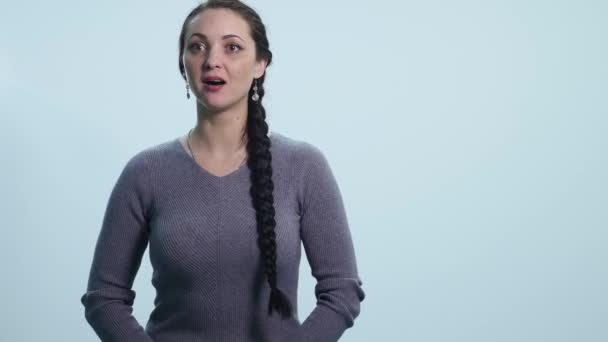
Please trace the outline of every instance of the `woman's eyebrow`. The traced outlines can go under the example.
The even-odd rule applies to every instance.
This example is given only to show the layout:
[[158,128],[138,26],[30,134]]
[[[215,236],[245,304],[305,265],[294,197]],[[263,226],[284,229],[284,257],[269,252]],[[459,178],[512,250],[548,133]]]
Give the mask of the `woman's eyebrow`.
[[[239,36],[235,34],[227,34],[222,36],[222,39],[226,39],[228,38],[235,37],[243,41],[244,43],[244,40]],[[194,36],[198,36],[204,39],[207,39],[207,37],[203,34],[195,32],[196,33],[191,34],[190,37],[191,38]]]

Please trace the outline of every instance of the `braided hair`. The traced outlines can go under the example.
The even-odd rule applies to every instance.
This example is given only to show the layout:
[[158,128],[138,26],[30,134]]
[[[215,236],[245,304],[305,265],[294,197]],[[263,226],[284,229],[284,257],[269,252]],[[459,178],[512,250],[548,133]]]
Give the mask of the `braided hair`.
[[[272,180],[271,154],[270,149],[271,141],[268,135],[268,125],[266,121],[266,112],[261,103],[264,95],[264,86],[265,72],[257,81],[258,101],[253,101],[251,97],[253,93],[252,84],[249,91],[247,121],[243,137],[247,136],[247,149],[248,153],[247,164],[250,170],[251,180],[250,194],[256,215],[258,238],[257,242],[261,253],[265,272],[271,290],[268,308],[268,315],[272,314],[273,309],[278,311],[282,317],[289,317],[293,315],[293,307],[285,293],[277,287],[277,272],[276,259],[277,253],[275,228],[276,224],[273,197],[274,184]],[[272,60],[272,54],[270,50],[265,27],[255,10],[238,0],[209,0],[192,9],[183,23],[179,40],[179,68],[182,76],[186,81],[185,70],[182,60],[185,36],[188,24],[198,14],[207,9],[214,8],[224,8],[232,10],[248,22],[256,48],[256,58],[263,58],[267,60],[266,66],[270,65]]]

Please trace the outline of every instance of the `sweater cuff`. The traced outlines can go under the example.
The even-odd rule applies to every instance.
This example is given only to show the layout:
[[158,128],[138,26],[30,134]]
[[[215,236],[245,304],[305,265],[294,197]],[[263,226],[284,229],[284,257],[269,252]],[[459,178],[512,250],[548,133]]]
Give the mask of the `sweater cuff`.
[[290,333],[280,342],[337,342],[344,332],[348,327],[346,322],[343,316],[325,305],[317,305],[315,308],[301,325],[296,329]]

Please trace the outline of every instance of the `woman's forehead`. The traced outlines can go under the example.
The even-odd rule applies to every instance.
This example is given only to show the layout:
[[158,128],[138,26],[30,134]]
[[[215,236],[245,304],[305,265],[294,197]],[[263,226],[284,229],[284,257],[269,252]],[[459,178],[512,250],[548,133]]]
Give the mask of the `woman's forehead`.
[[198,14],[189,23],[188,37],[194,33],[198,33],[203,35],[209,39],[221,39],[224,35],[235,34],[239,36],[243,39],[250,39],[249,31],[250,31],[248,24],[240,15],[229,9],[208,9]]

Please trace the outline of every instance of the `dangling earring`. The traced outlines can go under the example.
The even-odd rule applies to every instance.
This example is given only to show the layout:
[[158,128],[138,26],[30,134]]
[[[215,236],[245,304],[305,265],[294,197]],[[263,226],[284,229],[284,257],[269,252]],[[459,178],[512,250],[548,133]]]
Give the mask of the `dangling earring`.
[[187,95],[188,100],[190,98],[189,89],[189,85],[187,84],[186,83]]
[[255,79],[254,82],[254,88],[253,86],[254,93],[251,98],[252,98],[252,100],[257,102],[259,98],[259,96],[257,92],[258,89],[257,84],[257,79]]

